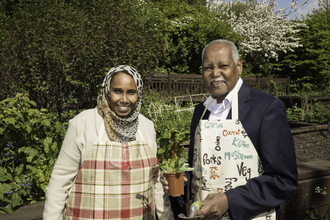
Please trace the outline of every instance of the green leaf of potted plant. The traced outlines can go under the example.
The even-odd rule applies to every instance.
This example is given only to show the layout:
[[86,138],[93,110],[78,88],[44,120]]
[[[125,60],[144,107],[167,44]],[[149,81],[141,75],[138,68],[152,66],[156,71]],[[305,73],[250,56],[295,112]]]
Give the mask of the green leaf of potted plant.
[[183,179],[185,170],[186,171],[192,171],[194,168],[189,167],[189,164],[187,163],[185,158],[173,157],[175,158],[164,159],[159,165],[161,171],[164,172],[164,176],[166,177],[168,184],[169,188],[168,195],[173,197],[177,197],[184,194],[184,179]]
[[173,108],[171,111],[164,112],[159,118],[157,122],[157,128],[158,134],[157,141],[159,145],[158,154],[158,158],[160,162],[159,166],[161,171],[163,172],[169,184],[169,190],[168,194],[174,197],[179,196],[184,194],[184,181],[183,177],[185,171],[190,171],[194,169],[189,167],[187,162],[188,158],[188,152],[184,147],[182,143],[189,140],[190,134],[189,129],[190,131],[191,112],[187,111],[176,112]]

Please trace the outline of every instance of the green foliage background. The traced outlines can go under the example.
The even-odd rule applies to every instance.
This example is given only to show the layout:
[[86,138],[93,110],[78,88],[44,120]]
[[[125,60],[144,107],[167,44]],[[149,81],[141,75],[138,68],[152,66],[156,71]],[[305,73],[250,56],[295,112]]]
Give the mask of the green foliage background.
[[[205,1],[201,0],[184,1],[178,0],[72,0],[68,1],[50,0],[1,0],[0,5],[0,101],[0,155],[0,213],[11,213],[20,206],[44,199],[44,191],[57,156],[67,127],[67,121],[81,111],[96,106],[96,98],[105,73],[114,65],[125,64],[135,66],[146,82],[155,73],[201,74],[201,52],[205,45],[215,39],[223,38],[238,43],[245,39],[233,32],[228,24],[217,20],[217,16],[205,8]],[[304,22],[309,26],[294,36],[301,38],[302,47],[293,52],[281,54],[278,61],[263,62],[261,54],[251,54],[242,58],[244,62],[243,76],[252,77],[259,75],[266,77],[291,77],[291,89],[295,92],[322,92],[326,97],[330,92],[329,8],[323,7],[302,19],[295,22]],[[187,153],[181,144],[189,139],[190,122],[192,115],[191,111],[178,111],[178,106],[172,104],[158,94],[150,92],[144,97],[141,113],[154,121],[159,146],[158,157],[161,162],[165,159],[176,157],[187,159]],[[325,123],[330,120],[329,109],[318,103],[310,103],[309,109],[294,107],[288,110],[288,120],[301,120],[311,122]],[[236,12],[244,12],[244,7],[249,7],[254,1],[248,0],[230,9]],[[278,96],[276,86],[271,81],[269,93]]]
[[330,13],[329,9],[321,8],[306,16],[303,20],[309,27],[296,34],[296,38],[298,36],[303,47],[298,48],[294,53],[283,54],[280,61],[274,66],[279,67],[278,76],[282,77],[289,76],[291,77],[292,84],[291,89],[294,92],[304,91],[305,92],[310,92],[314,91],[330,93],[330,43],[329,45],[330,37]]
[[[141,113],[142,114],[154,122],[155,129],[156,133],[156,140],[159,147],[157,151],[157,156],[160,162],[162,162],[171,158],[184,158],[186,163],[188,159],[188,154],[183,145],[186,141],[190,139],[190,125],[194,107],[194,103],[174,103],[167,99],[161,94],[155,92],[144,96],[142,104]],[[178,163],[178,160],[174,161]]]
[[204,47],[213,40],[218,39],[229,39],[234,42],[243,39],[232,31],[230,25],[218,21],[215,14],[211,12],[202,3],[189,4],[185,1],[177,0],[162,0],[160,1],[155,1],[154,5],[157,7],[164,17],[163,31],[165,38],[165,60],[160,67],[163,73],[192,74],[201,74],[201,54]]
[[17,8],[12,13],[12,18],[7,20],[1,27],[2,31],[0,42],[0,84],[2,91],[0,95],[1,99],[12,96],[18,92],[28,93],[37,104],[38,108],[45,108],[54,113],[62,121],[61,114],[64,111],[89,108],[96,106],[96,98],[105,74],[111,67],[121,64],[131,65],[138,69],[142,76],[147,79],[153,73],[158,64],[163,58],[163,39],[158,37],[149,28],[147,19],[144,24],[138,22],[143,19],[137,19],[138,15],[136,6],[130,1],[89,1],[66,3],[62,1],[50,1],[39,1],[35,3],[19,3]]
[[18,206],[27,204],[41,200],[44,200],[45,196],[44,191],[47,186],[51,172],[57,158],[61,144],[67,128],[67,123],[59,123],[53,113],[49,113],[46,109],[35,109],[36,103],[28,98],[28,96],[19,93],[13,98],[8,98],[0,102],[0,145],[1,149],[0,154],[0,213],[12,213]]

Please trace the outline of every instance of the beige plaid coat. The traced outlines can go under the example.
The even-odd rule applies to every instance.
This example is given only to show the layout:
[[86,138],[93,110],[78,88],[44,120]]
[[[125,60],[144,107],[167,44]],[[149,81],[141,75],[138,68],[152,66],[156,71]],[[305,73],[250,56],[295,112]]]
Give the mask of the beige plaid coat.
[[[44,220],[60,220],[64,218],[66,202],[74,181],[79,169],[91,148],[97,140],[100,128],[104,122],[101,116],[99,115],[96,106],[96,108],[84,111],[71,120],[69,122],[69,127],[62,146],[61,151],[52,172],[49,185],[46,189],[46,200],[43,215]],[[158,176],[155,186],[155,203],[156,213],[159,219],[169,220],[174,219],[170,204],[168,197],[164,192]],[[155,139],[156,139],[153,123],[142,115],[139,115],[139,126],[138,130],[143,133],[144,139],[152,149],[156,152],[157,147]],[[102,141],[107,142],[111,142],[105,134]],[[137,141],[140,141],[140,137],[137,134]]]

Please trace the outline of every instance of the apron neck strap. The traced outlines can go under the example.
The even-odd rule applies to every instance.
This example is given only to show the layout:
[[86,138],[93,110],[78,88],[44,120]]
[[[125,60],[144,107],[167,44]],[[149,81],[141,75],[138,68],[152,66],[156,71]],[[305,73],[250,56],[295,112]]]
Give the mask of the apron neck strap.
[[203,117],[208,108],[211,104],[213,102],[214,98],[211,96],[209,101],[205,107],[205,108],[202,115],[201,116],[200,120],[202,120]]
[[238,83],[239,85],[238,81],[237,81],[235,86],[232,91],[232,101],[231,105],[232,119],[236,120],[237,118],[238,120],[238,110],[239,112],[238,107]]

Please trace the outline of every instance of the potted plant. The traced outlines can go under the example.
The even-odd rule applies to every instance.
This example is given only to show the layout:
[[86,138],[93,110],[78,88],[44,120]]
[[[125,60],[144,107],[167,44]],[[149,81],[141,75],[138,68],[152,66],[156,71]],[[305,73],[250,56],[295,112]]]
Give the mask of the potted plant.
[[165,173],[164,174],[168,182],[169,190],[168,195],[173,197],[177,197],[184,194],[184,179],[183,179],[185,170],[186,171],[191,171],[195,168],[190,168],[188,163],[187,163],[185,158],[174,157],[174,158],[165,159],[159,164],[160,170]]
[[[169,195],[175,196],[179,196],[184,193],[183,186],[184,188],[184,182],[183,178],[184,172],[194,170],[188,167],[188,152],[183,143],[190,139],[190,125],[192,116],[193,102],[187,107],[187,102],[184,107],[180,107],[179,103],[173,104],[170,99],[163,99],[160,97],[153,98],[158,94],[154,93],[151,93],[152,95],[145,97],[143,102],[145,106],[144,113],[154,122],[157,138],[157,144],[159,147],[157,151],[157,157],[160,163],[159,167],[166,177],[170,185],[171,179],[176,180],[176,185],[168,187],[170,190]],[[180,189],[180,192],[172,192],[176,189]]]
[[168,195],[175,197],[179,196],[184,194],[184,181],[183,177],[185,171],[190,171],[194,169],[189,167],[188,162],[188,153],[183,144],[185,142],[189,140],[190,134],[190,123],[192,115],[191,111],[182,111],[178,112],[173,108],[168,111],[164,111],[162,115],[158,118],[157,129],[158,133],[157,140],[159,147],[157,152],[157,156],[160,162],[159,167],[164,174],[169,184],[169,190]]

